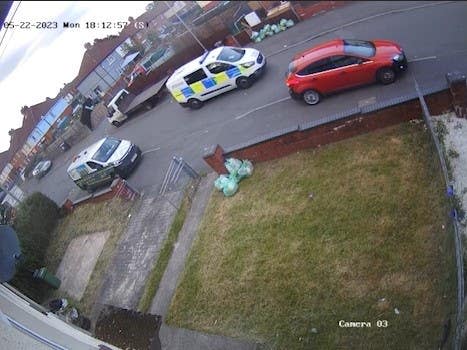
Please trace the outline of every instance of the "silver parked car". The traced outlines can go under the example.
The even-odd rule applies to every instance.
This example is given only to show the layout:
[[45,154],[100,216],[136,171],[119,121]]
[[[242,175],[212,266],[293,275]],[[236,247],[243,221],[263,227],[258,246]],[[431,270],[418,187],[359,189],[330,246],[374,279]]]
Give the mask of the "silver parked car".
[[52,165],[52,162],[49,160],[45,160],[41,161],[37,164],[32,173],[33,177],[38,178],[38,179],[43,177],[50,169]]

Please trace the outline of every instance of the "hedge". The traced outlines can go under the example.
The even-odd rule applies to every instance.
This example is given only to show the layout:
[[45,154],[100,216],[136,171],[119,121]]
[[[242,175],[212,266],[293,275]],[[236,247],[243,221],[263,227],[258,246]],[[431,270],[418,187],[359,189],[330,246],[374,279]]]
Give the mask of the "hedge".
[[56,203],[42,193],[36,192],[27,197],[17,208],[17,214],[13,226],[19,238],[23,259],[14,278],[10,283],[16,287],[22,292],[33,299],[40,302],[44,296],[46,290],[45,286],[32,278],[32,274],[34,270],[44,266],[45,256],[50,240],[50,236],[56,225],[59,217],[59,209]]

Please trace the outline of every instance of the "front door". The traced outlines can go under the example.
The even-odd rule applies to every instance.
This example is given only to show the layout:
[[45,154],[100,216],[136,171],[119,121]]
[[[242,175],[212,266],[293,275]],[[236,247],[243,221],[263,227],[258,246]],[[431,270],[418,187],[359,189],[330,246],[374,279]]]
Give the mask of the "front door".
[[363,59],[358,57],[346,55],[340,55],[338,56],[332,56],[331,59],[334,68],[333,71],[336,79],[339,79],[340,84],[340,89],[345,89],[361,85],[373,81],[369,75],[371,72],[366,65]]

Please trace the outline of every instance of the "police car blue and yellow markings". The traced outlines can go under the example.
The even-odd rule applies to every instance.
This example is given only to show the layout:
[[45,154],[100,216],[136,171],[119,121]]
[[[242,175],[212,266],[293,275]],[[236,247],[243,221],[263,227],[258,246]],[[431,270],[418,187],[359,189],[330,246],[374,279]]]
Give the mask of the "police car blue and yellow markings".
[[181,102],[196,94],[200,94],[209,89],[218,85],[222,84],[228,80],[235,78],[245,73],[248,69],[241,67],[234,67],[226,71],[219,73],[213,76],[194,83],[182,89],[177,89],[172,91],[173,97],[179,102]]

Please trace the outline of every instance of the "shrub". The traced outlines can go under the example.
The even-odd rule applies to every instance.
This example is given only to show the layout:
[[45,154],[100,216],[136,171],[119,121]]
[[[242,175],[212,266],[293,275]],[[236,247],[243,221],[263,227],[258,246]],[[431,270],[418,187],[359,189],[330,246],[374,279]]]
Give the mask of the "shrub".
[[20,242],[23,258],[14,279],[10,282],[25,294],[34,299],[41,299],[43,295],[44,287],[32,279],[32,272],[36,269],[44,266],[45,256],[50,239],[50,235],[57,223],[59,216],[59,209],[55,202],[41,193],[37,192],[29,196],[18,206],[15,220],[13,226],[18,236]]

